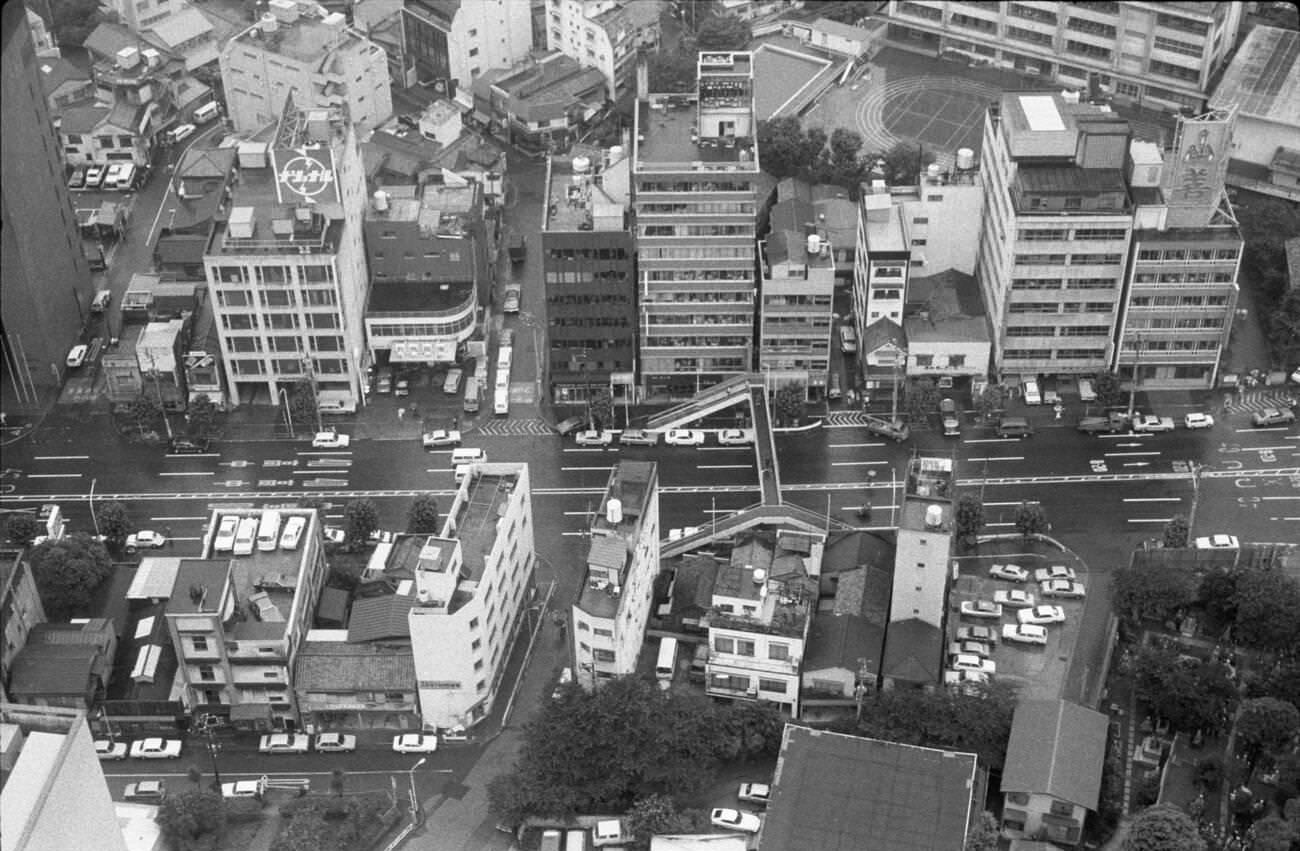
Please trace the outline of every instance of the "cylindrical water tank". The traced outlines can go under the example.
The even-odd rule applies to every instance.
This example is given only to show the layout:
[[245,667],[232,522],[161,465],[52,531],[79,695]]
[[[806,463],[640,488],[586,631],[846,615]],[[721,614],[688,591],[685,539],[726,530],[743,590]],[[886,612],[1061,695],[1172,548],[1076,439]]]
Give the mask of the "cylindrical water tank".
[[809,255],[815,255],[820,252],[821,244],[821,239],[819,235],[814,233],[807,236],[807,251]]
[[610,161],[618,161],[622,156],[624,152],[623,146],[619,145],[615,145],[610,148],[608,153]]
[[940,175],[941,171],[941,167],[937,163],[933,163],[928,166],[927,171],[928,176],[933,179],[937,179]]
[[388,210],[388,194],[383,190],[377,190],[373,193],[374,209],[381,212]]
[[585,156],[576,156],[572,162],[572,167],[575,174],[585,174],[590,170],[591,164],[589,157]]
[[278,27],[278,20],[274,14],[270,12],[265,12],[260,19],[261,30],[265,33],[271,33],[276,31]]
[[956,164],[958,169],[969,169],[974,167],[974,151],[969,148],[960,148],[957,152],[957,157]]
[[611,524],[620,524],[622,519],[621,499],[612,498],[607,501],[607,506],[606,520]]

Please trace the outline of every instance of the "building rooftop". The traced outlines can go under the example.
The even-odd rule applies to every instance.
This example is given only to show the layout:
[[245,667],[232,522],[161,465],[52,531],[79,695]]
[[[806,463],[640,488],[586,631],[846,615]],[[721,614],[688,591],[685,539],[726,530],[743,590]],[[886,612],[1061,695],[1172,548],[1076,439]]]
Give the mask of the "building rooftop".
[[327,641],[317,641],[309,639],[300,644],[294,675],[294,688],[300,691],[349,692],[360,691],[416,691],[416,676],[411,648],[362,643]]
[[583,105],[596,106],[604,101],[607,86],[604,76],[599,69],[584,66],[569,56],[556,52],[535,60],[528,60],[509,69],[488,69],[473,82],[474,95],[482,100],[491,101],[490,90],[495,89],[505,94],[505,112],[525,122],[544,122],[564,118],[570,110]]
[[697,96],[684,95],[651,95],[650,101],[638,101],[636,125],[638,136],[635,146],[636,167],[638,171],[654,165],[679,165],[690,171],[696,162],[702,165],[694,170],[717,171],[757,171],[751,139],[738,138],[731,144],[714,140],[700,140],[697,125]]
[[[410,638],[409,611],[417,603],[413,593],[396,593],[369,597],[359,597],[353,603],[350,616],[347,623],[348,642],[361,642]],[[422,539],[418,536],[405,536],[402,540],[418,541]]]
[[938,682],[942,666],[941,661],[944,645],[944,636],[942,631],[934,625],[918,618],[909,619],[891,622],[887,628],[885,650],[881,673],[886,677],[916,685],[929,686]]
[[787,723],[762,835],[761,849],[815,848],[819,851],[856,851],[867,847],[893,851],[929,851],[961,848],[965,840],[977,770],[977,755],[914,746],[810,729]]
[[1095,711],[1064,700],[1020,700],[1015,708],[1000,791],[1044,794],[1095,811],[1098,804],[1108,728],[1107,716]]
[[[1125,193],[1128,186],[1122,171],[1118,169],[1085,168],[1069,165],[1045,165],[1021,164],[1016,173],[1015,182],[1020,192],[1041,195],[1093,195],[1105,193]],[[1093,213],[1105,211],[1088,210]],[[1121,213],[1122,209],[1114,212]]]
[[476,583],[482,578],[487,554],[491,552],[498,538],[498,522],[504,514],[510,497],[519,483],[519,474],[487,471],[494,465],[475,465],[465,483],[466,497],[462,502],[454,524],[456,538],[461,542],[463,563],[462,577]]
[[865,242],[869,256],[884,252],[908,252],[908,246],[902,222],[902,206],[893,204],[891,196],[886,192],[862,196],[862,223],[865,234]]
[[645,514],[654,498],[658,486],[657,465],[653,462],[621,461],[613,467],[598,513],[592,519],[585,580],[578,605],[581,609],[599,617],[611,617],[617,612],[629,562],[640,538]]
[[1251,28],[1209,100],[1209,107],[1227,109],[1235,106],[1241,115],[1282,124],[1293,129],[1300,128],[1300,32],[1261,25]]
[[193,39],[213,33],[214,27],[200,11],[193,7],[187,7],[168,16],[150,28],[151,32],[166,45],[174,49]]
[[630,158],[626,148],[616,147],[608,151],[576,144],[568,156],[551,158],[545,205],[544,231],[627,231],[625,213],[630,203]]
[[920,278],[913,277],[908,281],[906,313],[903,324],[908,342],[988,342],[991,336],[981,293],[975,276],[952,269]]
[[250,28],[239,34],[229,42],[223,53],[239,48],[262,50],[305,64],[310,63],[316,73],[342,72],[336,53],[351,51],[366,53],[383,50],[360,34],[346,27],[344,18],[340,13],[338,18],[301,15],[291,22],[279,18],[274,31],[266,32],[263,27]]
[[69,61],[60,57],[40,57],[37,61],[43,91],[48,96],[54,94],[58,87],[69,81],[90,82],[90,75]]

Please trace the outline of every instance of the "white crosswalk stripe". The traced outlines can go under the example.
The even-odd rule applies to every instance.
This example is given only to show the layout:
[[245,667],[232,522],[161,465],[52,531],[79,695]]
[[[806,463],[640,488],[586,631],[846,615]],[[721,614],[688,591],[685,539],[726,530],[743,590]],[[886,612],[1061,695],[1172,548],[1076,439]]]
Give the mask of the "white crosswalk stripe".
[[494,419],[483,423],[471,431],[481,434],[499,436],[542,436],[556,434],[555,430],[546,420],[536,419],[506,419],[498,420]]
[[1274,409],[1288,407],[1292,404],[1292,397],[1280,390],[1274,389],[1256,389],[1254,390],[1245,390],[1233,395],[1225,410],[1231,413],[1256,412],[1268,409]]

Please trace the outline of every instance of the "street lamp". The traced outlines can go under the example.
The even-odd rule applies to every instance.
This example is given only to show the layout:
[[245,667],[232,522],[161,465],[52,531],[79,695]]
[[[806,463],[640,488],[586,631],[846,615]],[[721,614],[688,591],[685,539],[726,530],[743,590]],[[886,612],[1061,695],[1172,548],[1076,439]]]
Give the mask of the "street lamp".
[[312,395],[313,405],[315,410],[317,423],[317,432],[324,431],[319,404],[319,393],[314,368],[314,363],[310,357],[304,357],[302,360],[302,365],[310,384]]
[[279,387],[278,393],[283,402],[283,407],[286,424],[288,428],[290,439],[296,439],[287,393],[283,387]]
[[220,795],[222,784],[217,760],[217,756],[222,750],[222,743],[216,739],[214,725],[209,722],[204,725],[203,732],[206,738],[206,749],[210,755],[214,777],[214,788]]
[[88,504],[97,537],[101,537],[101,533],[93,503],[95,486],[97,482],[97,478],[93,478],[90,486],[88,498]]
[[414,778],[414,772],[426,762],[428,758],[422,757],[408,770],[408,774],[411,802],[411,814],[413,821],[416,819],[419,809]]

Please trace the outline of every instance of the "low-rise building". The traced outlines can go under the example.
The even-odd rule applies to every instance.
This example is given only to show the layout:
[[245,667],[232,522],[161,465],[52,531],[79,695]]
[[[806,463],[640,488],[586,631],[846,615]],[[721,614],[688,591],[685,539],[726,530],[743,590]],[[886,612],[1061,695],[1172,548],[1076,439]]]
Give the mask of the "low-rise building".
[[761,274],[758,359],[759,371],[776,386],[794,384],[804,389],[807,401],[826,399],[829,377],[835,271],[832,246],[824,228],[819,228],[812,205],[801,201],[787,201],[776,204],[771,213],[772,230],[758,245]]
[[959,384],[966,388],[971,380],[987,377],[991,356],[991,333],[978,283],[972,275],[949,269],[937,274],[911,278],[908,289],[907,304],[903,326],[906,341],[907,375],[909,379],[928,378],[942,389]]
[[525,59],[534,46],[530,4],[513,0],[407,0],[402,6],[402,33],[401,86],[425,85],[468,108],[473,105],[471,87],[487,70],[506,68]]
[[584,66],[596,68],[606,79],[608,99],[617,100],[634,89],[635,61],[640,48],[657,48],[660,39],[659,10],[658,4],[615,0],[566,0],[550,4],[547,9],[546,45],[549,50],[562,52]]
[[58,130],[66,164],[73,166],[94,164],[109,165],[120,163],[130,163],[140,167],[151,163],[157,126],[156,111],[145,105],[134,105],[123,100],[110,105],[91,103],[67,107],[61,112]]
[[830,52],[850,57],[856,60],[866,56],[872,47],[874,33],[861,27],[824,18],[819,18],[811,22],[793,21],[786,23],[784,27],[788,34],[806,43]]
[[19,549],[0,549],[0,622],[3,626],[3,644],[0,648],[0,700],[8,701],[7,690],[13,659],[25,646],[32,629],[46,621],[44,608],[35,584],[30,563],[23,558],[23,551]]
[[213,26],[199,9],[189,6],[150,26],[144,36],[181,59],[187,71],[193,71],[207,65],[215,65],[220,57]]
[[29,633],[26,645],[13,657],[8,689],[13,700],[29,705],[72,708],[88,712],[93,708],[97,699],[103,697],[111,675],[117,643],[113,622],[100,618],[93,618],[84,622],[64,624],[43,623],[35,625]]
[[528,60],[509,68],[489,68],[474,81],[474,117],[496,134],[528,155],[540,157],[558,151],[566,151],[585,129],[593,125],[606,112],[608,104],[604,77],[599,70],[583,66],[569,56],[557,52]]
[[40,72],[41,83],[51,114],[58,115],[61,110],[73,104],[94,98],[95,94],[95,85],[89,74],[67,60],[56,56],[40,58],[36,64]]
[[295,669],[293,685],[302,722],[308,730],[418,729],[420,722],[415,666],[409,639],[404,644],[385,641],[352,642],[348,630],[311,630],[300,648]]

